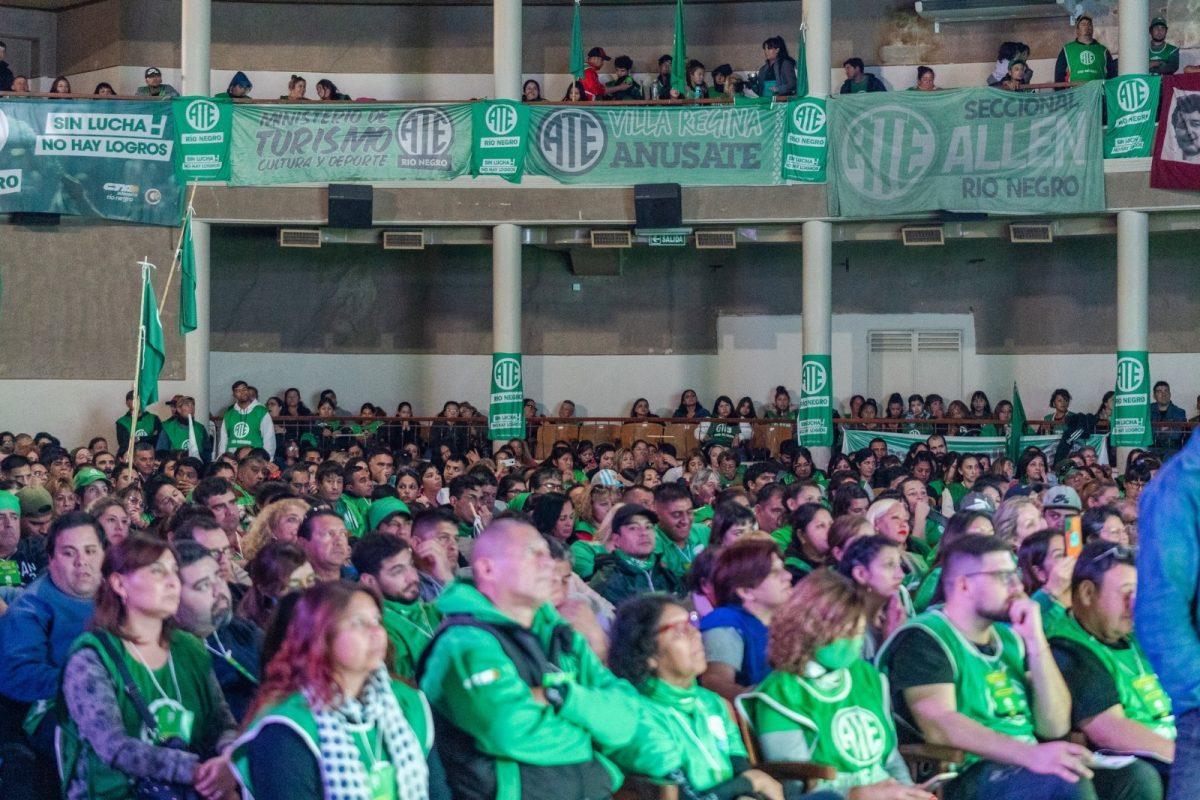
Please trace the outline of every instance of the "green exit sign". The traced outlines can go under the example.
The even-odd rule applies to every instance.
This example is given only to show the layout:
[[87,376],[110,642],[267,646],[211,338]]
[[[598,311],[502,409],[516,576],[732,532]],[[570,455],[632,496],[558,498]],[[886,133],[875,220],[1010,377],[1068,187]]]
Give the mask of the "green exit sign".
[[661,235],[650,235],[648,242],[651,247],[681,247],[686,245],[687,238],[687,234],[665,234]]

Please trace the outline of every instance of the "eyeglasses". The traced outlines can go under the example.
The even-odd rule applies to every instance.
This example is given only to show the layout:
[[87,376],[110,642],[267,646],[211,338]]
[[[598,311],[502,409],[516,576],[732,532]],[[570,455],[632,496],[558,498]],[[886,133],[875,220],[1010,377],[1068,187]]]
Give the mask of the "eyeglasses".
[[219,562],[223,557],[231,555],[235,549],[231,546],[228,545],[221,548],[209,549],[208,552],[213,559]]
[[966,573],[966,577],[982,575],[992,576],[1005,585],[1021,584],[1021,575],[1019,570],[1015,569],[1009,569],[1007,570],[981,571]]
[[693,611],[689,613],[688,618],[671,623],[662,624],[658,627],[656,632],[660,634],[668,631],[679,636],[685,634],[690,630],[698,630],[700,622],[699,614]]

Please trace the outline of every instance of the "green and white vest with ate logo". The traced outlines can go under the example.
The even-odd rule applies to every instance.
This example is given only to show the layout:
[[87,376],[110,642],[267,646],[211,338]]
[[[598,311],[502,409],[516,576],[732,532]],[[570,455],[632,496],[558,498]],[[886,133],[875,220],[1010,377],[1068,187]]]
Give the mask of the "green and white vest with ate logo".
[[1120,702],[1126,717],[1151,729],[1159,735],[1171,740],[1176,739],[1176,729],[1170,698],[1165,692],[1136,639],[1131,636],[1127,641],[1128,646],[1124,648],[1111,647],[1098,640],[1084,629],[1073,617],[1068,616],[1053,630],[1053,638],[1069,640],[1083,646],[1098,659],[1114,680]]
[[[926,631],[942,648],[953,669],[957,711],[993,731],[1029,743],[1036,743],[1033,718],[1029,707],[1025,679],[1025,653],[1023,641],[1006,624],[993,624],[994,654],[986,655],[958,631],[939,609],[920,614],[900,628],[880,649],[877,663],[886,664],[889,650],[899,633],[915,627]],[[966,762],[968,766],[978,760],[980,756],[967,752]]]
[[1081,82],[1106,78],[1107,66],[1107,48],[1099,42],[1094,41],[1090,44],[1083,44],[1077,41],[1072,41],[1064,45],[1063,50],[1065,54],[1068,71],[1067,80],[1073,82]]
[[727,448],[732,445],[734,438],[740,435],[740,425],[722,422],[714,422],[709,425],[706,438],[709,443],[717,444]]
[[849,667],[809,678],[777,670],[770,673],[753,692],[737,697],[738,709],[749,719],[760,739],[779,733],[802,732],[808,752],[796,754],[817,764],[834,767],[839,773],[838,787],[870,785],[891,778],[884,765],[896,745],[896,733],[892,722],[886,679],[869,662],[858,660]]
[[243,413],[234,405],[225,412],[222,423],[226,432],[226,443],[227,451],[244,446],[248,446],[261,448],[264,444],[261,431],[262,419],[268,415],[267,407],[260,405],[254,405],[247,411]]
[[[138,422],[132,433],[132,441],[136,442],[151,438],[156,428],[161,422],[157,416],[150,412],[145,412],[139,415]],[[131,414],[127,413],[117,420],[116,424],[129,432],[131,424]]]

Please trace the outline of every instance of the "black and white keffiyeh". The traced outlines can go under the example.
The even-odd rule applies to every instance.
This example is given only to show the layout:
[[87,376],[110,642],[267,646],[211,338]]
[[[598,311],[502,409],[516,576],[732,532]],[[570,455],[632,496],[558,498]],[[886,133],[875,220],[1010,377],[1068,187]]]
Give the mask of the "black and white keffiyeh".
[[403,714],[393,692],[386,668],[382,667],[368,677],[361,699],[344,699],[335,707],[313,705],[313,713],[317,728],[321,758],[320,767],[326,800],[372,800],[368,770],[362,761],[348,725],[377,727],[382,736],[383,754],[395,767],[398,800],[428,800],[428,767],[418,738]]

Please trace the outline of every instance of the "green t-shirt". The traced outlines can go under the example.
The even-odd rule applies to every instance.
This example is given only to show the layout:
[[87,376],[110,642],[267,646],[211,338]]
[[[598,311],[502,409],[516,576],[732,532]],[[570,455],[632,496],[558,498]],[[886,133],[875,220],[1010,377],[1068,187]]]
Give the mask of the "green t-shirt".
[[417,602],[406,604],[386,599],[383,604],[382,623],[395,649],[395,674],[415,680],[417,662],[436,631],[442,619],[440,612],[431,604]]
[[706,547],[711,530],[706,526],[693,522],[686,542],[682,547],[670,539],[660,526],[656,527],[656,546],[653,554],[662,556],[661,565],[681,579],[687,572],[693,560]]

